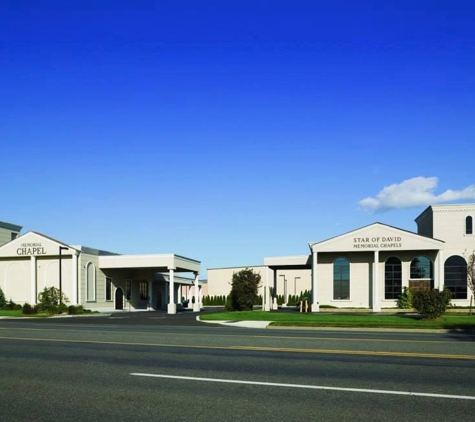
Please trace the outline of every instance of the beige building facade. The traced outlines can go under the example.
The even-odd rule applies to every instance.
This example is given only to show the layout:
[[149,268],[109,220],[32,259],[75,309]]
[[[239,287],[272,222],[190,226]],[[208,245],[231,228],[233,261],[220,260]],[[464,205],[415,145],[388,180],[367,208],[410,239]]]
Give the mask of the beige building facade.
[[199,261],[174,254],[152,255],[123,255],[82,246],[66,244],[39,233],[31,231],[21,235],[21,226],[0,221],[0,285],[7,299],[20,304],[26,303],[37,304],[39,294],[45,287],[57,287],[65,294],[70,305],[83,305],[85,308],[98,311],[163,309],[175,314],[183,295],[196,296],[194,310],[199,312],[201,305],[201,291],[199,283],[200,265]]
[[[276,308],[275,300],[270,297],[270,286],[276,295],[288,296],[306,290],[312,290],[312,311],[318,312],[321,305],[329,305],[341,308],[370,308],[377,312],[384,308],[395,307],[399,296],[405,287],[447,289],[452,291],[452,305],[469,306],[471,294],[467,284],[467,257],[475,251],[475,237],[473,231],[473,221],[475,217],[475,204],[458,204],[454,205],[431,205],[416,218],[417,232],[412,232],[381,223],[375,223],[324,241],[309,243],[309,255],[264,258],[264,266],[251,267],[261,274],[266,310]],[[208,291],[210,295],[224,295],[229,293],[232,273],[247,267],[208,269]]]

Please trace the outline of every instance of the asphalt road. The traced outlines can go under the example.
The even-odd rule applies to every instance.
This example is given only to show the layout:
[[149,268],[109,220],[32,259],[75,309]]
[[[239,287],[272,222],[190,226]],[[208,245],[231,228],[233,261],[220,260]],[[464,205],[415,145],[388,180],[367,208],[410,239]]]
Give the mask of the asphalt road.
[[330,331],[256,330],[199,324],[192,313],[174,316],[135,314],[129,316],[120,313],[112,317],[95,317],[40,320],[0,320],[0,421],[110,421],[286,421],[291,420],[330,421],[472,421],[475,408],[475,339],[472,335],[455,333],[430,334]]

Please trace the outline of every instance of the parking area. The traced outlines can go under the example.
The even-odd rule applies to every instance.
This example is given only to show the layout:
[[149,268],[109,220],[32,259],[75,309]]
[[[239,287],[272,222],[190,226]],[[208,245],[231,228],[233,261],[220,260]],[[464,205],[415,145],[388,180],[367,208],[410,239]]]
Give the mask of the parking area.
[[198,326],[203,324],[196,320],[197,316],[206,313],[217,312],[217,310],[207,309],[198,313],[190,310],[182,310],[174,314],[169,314],[165,311],[137,311],[133,312],[121,311],[115,311],[109,314],[96,314],[73,316],[60,316],[48,318],[14,318],[2,319],[3,322],[19,323],[30,323],[33,321],[40,324],[48,324],[52,323],[57,324],[79,324],[102,325],[106,324],[115,325],[137,325],[184,326]]

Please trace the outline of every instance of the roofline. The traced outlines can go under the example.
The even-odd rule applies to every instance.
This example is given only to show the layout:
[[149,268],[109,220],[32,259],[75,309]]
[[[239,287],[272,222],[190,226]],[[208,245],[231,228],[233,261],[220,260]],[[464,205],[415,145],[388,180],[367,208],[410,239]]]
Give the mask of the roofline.
[[29,233],[33,233],[37,235],[41,236],[54,242],[64,246],[70,249],[77,250],[75,251],[82,252],[78,249],[70,245],[60,241],[54,238],[50,237],[38,232],[34,231],[30,231],[26,233],[21,236],[24,236]]
[[23,227],[15,224],[6,222],[0,221],[0,228],[5,228],[3,229],[11,230],[19,232],[21,231]]
[[259,265],[249,265],[237,266],[225,267],[221,267],[207,268],[207,271],[212,270],[221,270],[226,269],[247,268],[256,268],[260,267],[264,268],[266,266],[261,264]]
[[443,243],[446,243],[443,240],[430,237],[419,234],[415,232],[397,227],[387,224],[379,222],[375,222],[358,228],[330,238],[324,240],[319,242],[311,242],[308,244],[310,249],[315,245],[322,244],[337,238],[342,237],[356,231],[364,229],[373,226],[378,225],[387,227],[410,234],[411,235]]

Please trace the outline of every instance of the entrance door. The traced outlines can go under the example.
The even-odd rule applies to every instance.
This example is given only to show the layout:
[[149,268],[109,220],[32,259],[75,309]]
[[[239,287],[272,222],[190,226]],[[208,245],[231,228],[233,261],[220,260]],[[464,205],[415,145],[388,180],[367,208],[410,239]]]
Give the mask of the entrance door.
[[123,292],[121,288],[117,288],[115,294],[115,309],[118,310],[123,310],[124,308],[124,297]]
[[157,309],[162,309],[163,305],[163,298],[161,290],[159,290],[157,296]]

